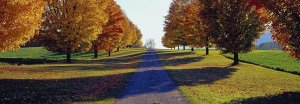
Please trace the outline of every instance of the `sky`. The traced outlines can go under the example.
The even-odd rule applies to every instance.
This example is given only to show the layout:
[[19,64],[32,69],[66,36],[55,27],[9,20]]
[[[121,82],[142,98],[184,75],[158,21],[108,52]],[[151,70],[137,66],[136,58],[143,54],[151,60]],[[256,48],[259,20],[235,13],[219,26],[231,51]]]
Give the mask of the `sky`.
[[168,13],[169,7],[172,0],[116,0],[118,4],[119,4],[131,21],[132,21],[139,27],[142,32],[143,36],[143,42],[144,42],[148,39],[154,39],[156,44],[156,48],[164,48],[161,42],[161,38],[164,34],[163,30],[165,17]]
[[[144,42],[148,39],[154,39],[156,44],[156,48],[164,48],[161,42],[161,39],[164,34],[163,30],[165,17],[168,13],[169,8],[172,1],[173,0],[116,0],[118,4],[119,4],[131,21],[132,21],[139,27],[142,32],[143,36],[143,42]],[[266,42],[273,41],[270,36],[270,32],[266,32],[261,38],[257,40],[257,45],[262,44],[260,43]]]

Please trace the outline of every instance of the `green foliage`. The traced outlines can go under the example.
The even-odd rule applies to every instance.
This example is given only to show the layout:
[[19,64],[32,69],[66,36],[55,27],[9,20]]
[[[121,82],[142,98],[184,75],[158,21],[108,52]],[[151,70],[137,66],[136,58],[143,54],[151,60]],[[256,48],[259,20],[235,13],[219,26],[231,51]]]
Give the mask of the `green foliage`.
[[[278,50],[257,50],[249,53],[243,54],[240,55],[240,60],[242,60],[242,61],[255,64],[270,68],[274,69],[281,70],[293,73],[300,73],[300,62],[297,60],[290,57],[289,56],[288,54],[282,51]],[[230,54],[226,54],[225,56],[231,58],[233,58],[234,57]]]
[[[299,101],[299,99],[292,97],[288,97],[280,96],[286,94],[286,92],[295,92],[299,97],[300,87],[300,76],[295,75],[283,72],[271,70],[267,68],[262,67],[251,64],[242,63],[234,67],[230,67],[231,63],[231,60],[224,57],[225,56],[220,55],[220,51],[212,50],[210,55],[205,55],[205,50],[199,50],[194,53],[189,53],[182,51],[160,50],[160,58],[165,59],[161,61],[163,66],[167,69],[171,77],[179,84],[179,88],[182,92],[192,104],[207,104],[238,103],[243,103],[243,101],[247,101],[259,103],[264,103],[268,104],[273,102],[269,102],[268,98],[273,98],[269,96],[276,96],[277,99],[282,99],[282,98],[286,101]],[[194,60],[193,56],[194,57],[200,57],[202,60]],[[182,59],[190,61],[187,63],[182,63]],[[169,64],[168,65],[169,61],[176,62],[176,64]],[[294,64],[286,64],[289,65],[296,65]],[[265,102],[259,102],[261,101],[267,101]]]

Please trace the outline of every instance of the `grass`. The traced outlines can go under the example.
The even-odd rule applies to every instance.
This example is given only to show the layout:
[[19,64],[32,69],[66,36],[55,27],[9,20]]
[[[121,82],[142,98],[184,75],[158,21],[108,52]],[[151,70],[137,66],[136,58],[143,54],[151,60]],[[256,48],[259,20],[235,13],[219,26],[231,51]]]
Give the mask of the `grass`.
[[[219,54],[219,51],[213,50],[210,51],[210,55],[205,56],[203,50],[199,50],[194,53],[186,51],[162,50],[158,50],[162,65],[167,69],[171,77],[178,83],[180,91],[183,93],[192,104],[222,104],[257,103],[264,103],[268,104],[273,103],[281,103],[285,104],[294,103],[300,103],[300,76],[279,71],[273,70],[263,67],[251,64],[243,63],[237,66],[231,67],[232,60],[226,58],[222,55]],[[182,60],[188,61],[183,64]],[[168,64],[173,61],[175,63]]]
[[[244,62],[250,63],[274,69],[288,72],[298,74],[300,75],[300,61],[290,57],[287,53],[280,50],[257,50],[249,53],[244,54],[240,54],[240,60],[242,60]],[[233,55],[229,54],[224,55],[229,58],[233,58]]]
[[[99,59],[92,59],[92,57],[87,57],[89,53],[74,55],[76,59],[73,64],[67,64],[61,63],[20,65],[18,66],[12,65],[4,66],[0,66],[0,103],[72,103],[81,103],[79,104],[99,103],[112,104],[119,95],[124,87],[125,87],[128,79],[137,67],[145,50],[141,49],[125,49],[118,52],[114,53],[112,57],[101,56]],[[9,52],[0,54],[0,57],[11,58],[22,58],[39,59],[40,57],[48,59],[55,59],[60,60],[64,57],[45,50],[41,48],[24,48],[14,52]]]
[[[15,51],[11,51],[3,53],[0,54],[0,65],[18,64],[35,64],[54,63],[60,63],[65,62],[66,56],[66,54],[53,52],[47,50],[41,47],[30,47],[28,48],[21,48]],[[72,54],[71,58],[75,61],[94,60],[99,60],[97,59],[93,59],[94,55],[92,52],[88,52],[86,53],[76,53]],[[117,56],[128,55],[129,53],[124,52],[118,53],[112,53],[112,57]],[[104,58],[108,56],[107,52],[101,52],[97,53],[100,55],[101,58]],[[105,56],[103,57],[101,57],[101,56]]]

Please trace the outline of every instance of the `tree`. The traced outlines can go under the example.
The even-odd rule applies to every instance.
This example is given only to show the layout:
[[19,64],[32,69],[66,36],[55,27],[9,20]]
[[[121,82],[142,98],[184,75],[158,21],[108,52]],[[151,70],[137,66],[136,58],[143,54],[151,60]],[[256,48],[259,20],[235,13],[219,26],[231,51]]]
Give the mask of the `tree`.
[[180,28],[183,28],[185,32],[185,36],[188,41],[187,40],[187,44],[191,47],[192,51],[194,51],[194,47],[198,47],[197,48],[208,46],[209,45],[207,45],[209,41],[206,40],[207,35],[205,34],[204,25],[204,20],[201,16],[200,13],[203,8],[203,7],[198,0],[193,0],[189,3],[184,6],[183,11],[184,15],[183,13],[184,22],[182,24],[184,25]]
[[213,35],[218,34],[219,34],[218,31],[219,30],[217,20],[218,16],[217,12],[218,0],[200,0],[200,6],[202,6],[202,8],[200,12],[200,17],[198,18],[202,19],[203,26],[201,27],[204,31],[203,32],[205,48],[206,48],[206,55],[210,54],[209,53],[209,48],[211,45],[209,44],[214,42],[214,41],[212,37]]
[[124,35],[122,36],[121,43],[120,42],[119,47],[127,47],[125,46],[130,47],[133,43],[134,45],[134,43],[137,39],[137,38],[136,34],[138,29],[137,29],[136,25],[133,24],[128,18],[129,17],[125,17],[125,19],[122,24],[122,25],[124,28],[124,33],[123,33]]
[[142,36],[143,36],[141,32],[137,27],[136,30],[137,28],[136,33],[137,34],[135,34],[137,38],[136,41],[131,45],[135,48],[142,48],[143,47]]
[[73,53],[89,51],[91,49],[92,43],[97,37],[97,35],[102,33],[102,25],[107,22],[107,14],[103,11],[103,6],[106,5],[105,2],[101,2],[97,0],[87,0],[83,1],[77,0],[55,0],[52,2],[48,2],[45,12],[43,15],[44,16],[41,29],[40,30],[39,39],[48,50],[61,53],[67,53],[67,62],[71,63],[71,54]]
[[[109,4],[110,4],[105,10],[106,13],[108,13],[109,18],[108,22],[104,25],[104,29],[103,33],[99,35],[97,39],[94,43],[97,49],[94,50],[96,51],[95,53],[98,53],[98,50],[104,50],[108,52],[109,53],[108,55],[110,56],[112,51],[116,48],[118,47],[118,43],[119,43],[123,34],[124,28],[123,30],[122,23],[123,19],[124,21],[124,15],[119,5],[118,6],[114,0],[110,0]],[[97,54],[95,54],[95,58],[99,57],[97,55]]]
[[0,0],[0,43],[1,41],[0,48],[0,52],[3,52],[9,50],[14,50],[18,48],[20,48],[20,46],[24,44],[31,38],[35,35],[35,30],[39,28],[41,20],[42,13],[44,12],[44,2],[42,1],[30,0]]
[[164,26],[165,35],[172,35],[167,37],[171,37],[172,40],[178,48],[179,50],[179,45],[183,45],[183,46],[187,45],[187,39],[186,34],[184,28],[181,27],[184,27],[183,21],[184,23],[184,16],[182,8],[183,8],[185,3],[187,3],[186,1],[182,0],[173,0],[173,2],[172,2],[169,10],[169,14],[165,17],[165,28]]
[[145,47],[148,49],[155,49],[156,44],[154,40],[155,39],[148,39],[145,44]]
[[255,40],[260,37],[263,33],[265,29],[265,27],[264,23],[259,20],[259,16],[251,4],[242,0],[220,0],[220,2],[218,2],[218,10],[217,8],[218,18],[217,20],[220,30],[218,34],[213,34],[212,36],[214,39],[218,48],[222,49],[222,52],[227,53],[233,53],[234,55],[234,61],[233,65],[237,65],[239,63],[238,54],[239,53],[245,53],[251,51],[251,50],[255,45]]
[[268,15],[269,15],[268,19],[271,23],[271,27],[272,35],[273,39],[277,41],[278,43],[284,47],[284,50],[289,51],[292,56],[296,58],[300,59],[300,16],[299,18],[300,12],[300,4],[299,0],[253,0],[253,2],[257,2],[257,4],[260,4],[262,8],[266,8],[267,11],[268,9]]

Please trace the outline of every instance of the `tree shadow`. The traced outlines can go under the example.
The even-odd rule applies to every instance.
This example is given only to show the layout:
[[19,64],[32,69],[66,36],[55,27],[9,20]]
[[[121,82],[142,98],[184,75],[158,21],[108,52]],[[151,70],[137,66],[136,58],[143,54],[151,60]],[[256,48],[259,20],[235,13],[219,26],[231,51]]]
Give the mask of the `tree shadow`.
[[48,70],[95,70],[93,71],[102,70],[125,70],[129,69],[136,68],[140,62],[133,62],[131,63],[106,63],[105,65],[97,64],[91,65],[93,64],[81,65],[71,65],[67,66],[63,65],[64,66],[56,65],[50,66],[52,65],[46,66],[42,66]]
[[227,103],[228,104],[300,104],[300,92],[284,92],[284,93],[276,95],[269,96],[257,97],[250,98],[246,99],[241,99],[233,100]]
[[0,62],[2,62],[10,64],[23,65],[23,64],[28,65],[39,64],[54,63],[60,63],[64,61],[62,60],[54,60],[42,59],[38,59],[22,58],[0,58]]
[[45,104],[59,104],[76,102],[97,101],[112,98],[116,98],[127,83],[127,78],[131,73],[121,74],[105,76],[89,77],[80,78],[60,79],[39,80],[27,79],[0,79],[0,103],[4,104],[28,104],[32,103]]
[[[178,89],[178,85],[183,86],[194,86],[204,84],[210,84],[215,82],[216,81],[228,78],[230,77],[230,75],[236,71],[236,69],[228,68],[221,68],[209,67],[211,68],[193,69],[172,70],[168,70],[168,74],[166,70],[158,70],[154,69],[149,71],[146,71],[136,72],[133,76],[129,81],[129,85],[133,86],[135,87],[128,87],[128,89],[122,94],[124,95],[120,97],[120,99],[129,97],[137,95],[141,95],[151,93],[159,93],[170,92],[174,90]],[[172,78],[167,76],[172,75]],[[177,83],[173,82],[174,79]],[[153,67],[151,68],[155,68],[157,67]]]
[[130,55],[125,56],[115,57],[111,58],[103,59],[98,60],[99,63],[119,63],[130,62],[131,61],[140,59],[144,54],[145,56],[145,54],[143,51],[142,53],[138,53]]
[[[167,51],[168,52],[162,51],[157,51],[159,52],[155,52],[159,55],[160,58],[165,60],[179,56],[183,56],[195,54],[192,52],[182,52],[170,53]],[[171,50],[170,52],[172,52]]]
[[228,78],[235,72],[237,71],[237,69],[231,68],[224,67],[226,68],[218,67],[208,67],[204,68],[192,69],[172,70],[168,70],[169,73],[173,76],[174,80],[176,80],[179,85],[186,86],[195,86],[203,84],[211,84],[215,82],[216,81]]
[[202,60],[203,58],[204,60],[204,58],[196,56],[192,56],[194,57],[187,57],[181,58],[171,59],[165,60],[161,60],[162,65],[167,66],[176,66],[180,65],[187,64],[194,62],[198,62]]
[[125,91],[124,89],[123,96],[118,97],[121,98],[119,99],[130,97],[137,95],[141,95],[151,93],[158,93],[169,92],[174,90],[177,89],[177,85],[171,80],[166,71],[162,70],[149,70],[151,71],[136,72],[133,76],[129,81],[129,85]]
[[[66,60],[64,59],[57,60],[53,59],[46,59],[48,58],[41,59],[23,58],[0,58],[0,62],[2,62],[15,65],[27,65],[44,64],[65,64]],[[121,63],[128,62],[139,59],[144,53],[142,52],[140,53],[134,54],[126,56],[115,57],[103,59],[100,58],[95,60],[84,60],[72,59],[72,64],[84,64],[97,63],[101,64],[116,63]],[[53,54],[60,55],[60,53],[59,53],[55,53]],[[77,53],[80,54],[85,54],[83,53]],[[90,56],[91,58],[93,57],[91,56]]]

